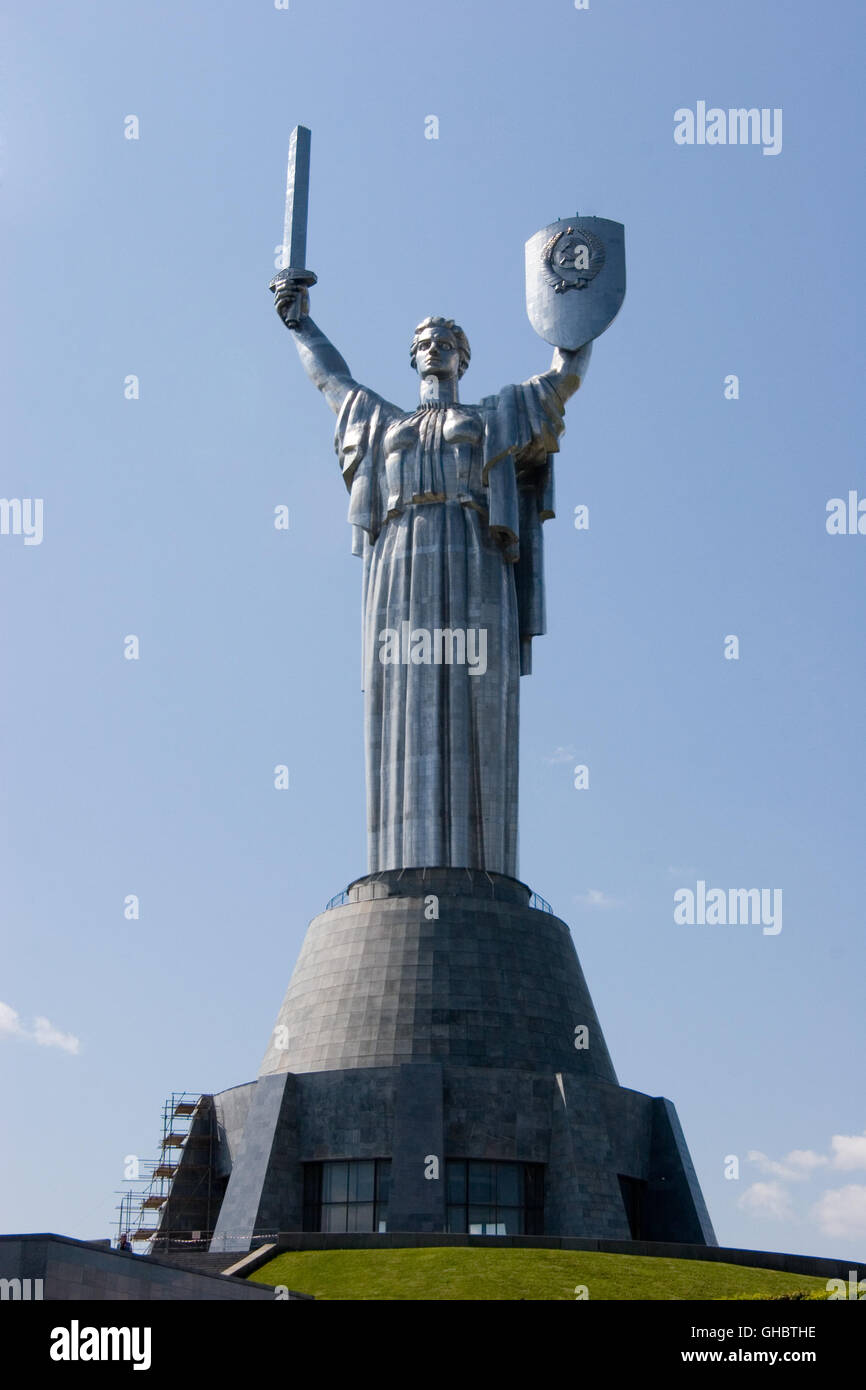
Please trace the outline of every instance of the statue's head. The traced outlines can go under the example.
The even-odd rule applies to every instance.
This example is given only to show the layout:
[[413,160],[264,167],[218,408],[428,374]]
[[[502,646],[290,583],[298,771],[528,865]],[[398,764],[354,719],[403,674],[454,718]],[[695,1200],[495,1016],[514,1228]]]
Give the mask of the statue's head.
[[429,316],[415,328],[410,350],[410,363],[422,376],[431,375],[442,378],[455,377],[459,379],[467,369],[471,355],[468,340],[464,332],[453,320],[438,316]]

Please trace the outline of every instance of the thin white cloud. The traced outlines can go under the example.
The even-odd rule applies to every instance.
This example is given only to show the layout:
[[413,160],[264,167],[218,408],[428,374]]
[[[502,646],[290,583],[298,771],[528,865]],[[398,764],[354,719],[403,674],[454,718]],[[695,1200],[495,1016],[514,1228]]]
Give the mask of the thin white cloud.
[[80,1047],[80,1040],[74,1035],[63,1032],[54,1027],[46,1017],[36,1016],[34,1023],[34,1031],[31,1035],[39,1046],[56,1047],[74,1054],[78,1054]]
[[842,1188],[826,1190],[812,1210],[812,1215],[823,1234],[833,1238],[843,1238],[866,1235],[866,1186],[853,1184]]
[[760,1151],[750,1150],[747,1155],[748,1160],[756,1164],[763,1173],[788,1181],[802,1181],[811,1176],[817,1168],[826,1166],[829,1161],[827,1157],[810,1150],[793,1150],[781,1161],[771,1159]]
[[551,755],[547,755],[542,758],[544,762],[551,765],[557,764],[570,763],[575,759],[576,753],[573,747],[558,746]]
[[788,1193],[779,1181],[755,1182],[740,1197],[737,1204],[739,1208],[760,1219],[781,1220],[796,1220],[794,1209]]
[[45,1047],[55,1047],[76,1055],[80,1049],[80,1040],[73,1034],[65,1033],[58,1029],[45,1016],[37,1016],[34,1020],[34,1026],[31,1031],[24,1027],[17,1011],[9,1005],[0,1000],[0,1036],[21,1038]]
[[0,1036],[14,1036],[19,1035],[23,1032],[17,1011],[7,1004],[0,1000]]
[[606,894],[603,890],[595,889],[590,889],[584,894],[574,896],[574,902],[590,908],[608,908],[620,905],[621,901]]
[[810,1150],[794,1150],[789,1153],[784,1161],[800,1172],[804,1176],[808,1176],[818,1168],[826,1165],[828,1161],[827,1157]]
[[[747,1157],[769,1180],[753,1183],[738,1200],[738,1207],[756,1217],[780,1220],[796,1219],[789,1192],[784,1183],[803,1181],[829,1171],[849,1171],[866,1168],[866,1132],[859,1135],[832,1135],[830,1156],[807,1149],[790,1151],[782,1160],[776,1160],[757,1150],[748,1151]],[[866,1184],[851,1184],[844,1187],[826,1190],[811,1208],[810,1216],[825,1237],[837,1239],[866,1236]]]
[[831,1141],[833,1152],[832,1166],[836,1169],[845,1170],[866,1169],[866,1131],[861,1135],[833,1135]]

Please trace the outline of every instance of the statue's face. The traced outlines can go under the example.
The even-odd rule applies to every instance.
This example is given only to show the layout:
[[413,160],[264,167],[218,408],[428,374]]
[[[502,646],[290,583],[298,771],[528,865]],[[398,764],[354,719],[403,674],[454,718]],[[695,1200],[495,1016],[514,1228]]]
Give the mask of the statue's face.
[[452,332],[444,327],[431,326],[422,330],[416,345],[416,368],[421,376],[432,375],[439,378],[458,377],[460,358],[458,345]]

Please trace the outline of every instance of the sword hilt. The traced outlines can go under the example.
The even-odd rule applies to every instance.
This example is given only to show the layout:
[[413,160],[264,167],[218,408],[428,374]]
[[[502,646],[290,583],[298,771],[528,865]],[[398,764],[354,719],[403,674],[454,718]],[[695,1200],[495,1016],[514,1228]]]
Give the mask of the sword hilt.
[[[292,288],[301,291],[317,283],[317,277],[315,273],[306,269],[298,269],[290,267],[280,271],[269,284],[269,288],[275,295],[280,290]],[[283,320],[288,328],[298,328],[301,318]]]

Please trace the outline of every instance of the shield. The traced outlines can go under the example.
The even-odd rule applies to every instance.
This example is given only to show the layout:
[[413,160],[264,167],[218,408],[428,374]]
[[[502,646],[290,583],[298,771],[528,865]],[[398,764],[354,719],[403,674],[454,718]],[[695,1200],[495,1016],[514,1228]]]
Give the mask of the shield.
[[575,350],[601,334],[611,323],[620,309],[625,293],[624,225],[607,219],[576,216],[547,225],[526,242],[526,292],[528,317],[535,331],[549,343],[562,349]]

